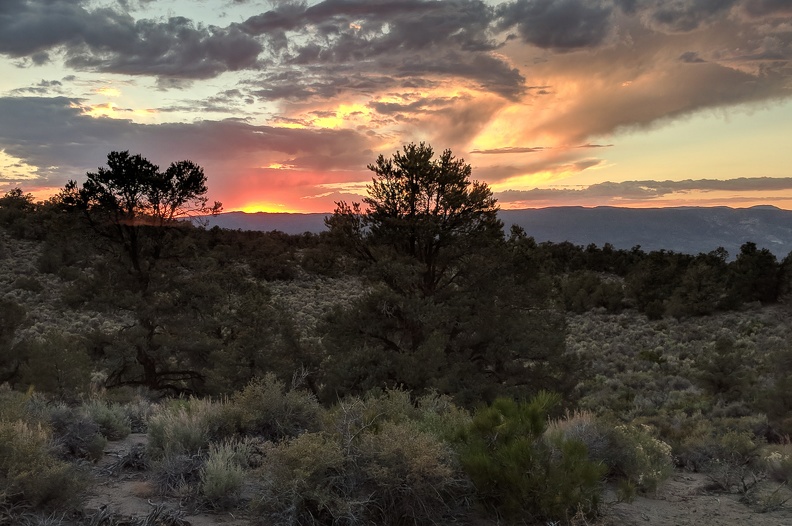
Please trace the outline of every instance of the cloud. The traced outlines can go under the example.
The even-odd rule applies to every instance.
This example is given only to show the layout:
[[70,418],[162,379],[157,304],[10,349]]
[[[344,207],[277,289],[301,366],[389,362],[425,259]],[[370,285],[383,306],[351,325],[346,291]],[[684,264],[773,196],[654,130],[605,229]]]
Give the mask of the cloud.
[[583,144],[576,146],[575,147],[575,148],[582,149],[590,149],[605,148],[609,148],[613,146],[613,144],[604,144],[606,145],[599,144],[585,143],[587,144]]
[[274,49],[283,49],[288,43],[285,37],[287,32],[311,32],[320,37],[313,45],[323,41],[328,44],[320,47],[321,53],[318,57],[325,61],[344,62],[353,56],[368,57],[407,50],[422,50],[429,46],[451,46],[468,51],[492,50],[497,46],[491,39],[489,25],[492,18],[492,9],[480,0],[449,0],[441,2],[433,0],[326,0],[310,7],[304,2],[281,2],[272,10],[249,18],[239,26],[251,35],[263,35],[269,38]]
[[[400,84],[420,84],[432,79],[455,79],[472,82],[479,88],[515,100],[523,93],[525,78],[505,58],[491,53],[502,45],[494,38],[494,9],[481,0],[378,0],[326,0],[310,7],[303,2],[282,2],[270,11],[251,17],[239,25],[242,30],[265,40],[272,55],[273,67],[260,80],[258,94],[269,100],[284,98],[299,100],[334,97],[346,92],[379,89],[392,89]],[[295,89],[293,78],[303,79]]]
[[692,51],[688,51],[683,53],[679,56],[679,60],[682,62],[691,64],[707,62],[699,56],[698,53]]
[[501,4],[497,11],[499,28],[505,30],[515,27],[523,41],[542,48],[561,50],[569,50],[596,46],[603,43],[612,30],[611,16],[614,9],[608,2],[595,0],[518,0]]
[[398,115],[412,113],[433,113],[437,111],[442,111],[459,102],[461,102],[460,97],[437,97],[435,98],[421,97],[419,99],[409,102],[372,101],[367,105],[381,115]]
[[454,52],[450,52],[445,55],[416,59],[399,67],[398,72],[399,76],[447,76],[452,78],[459,77],[469,79],[477,83],[479,87],[487,91],[498,94],[506,98],[515,100],[525,91],[524,86],[525,79],[516,68],[511,67],[500,59],[489,55],[476,54],[472,55],[461,55]]
[[743,12],[752,17],[760,18],[761,17],[772,17],[777,16],[781,17],[788,16],[792,16],[792,4],[787,0],[747,0],[743,2]]
[[543,147],[502,147],[504,148],[484,149],[486,150],[477,149],[471,150],[470,154],[507,154],[528,153],[532,153],[544,151],[546,149]]
[[662,31],[675,32],[686,32],[694,30],[705,24],[710,23],[727,13],[739,0],[652,0],[646,8],[646,19],[651,27]]
[[62,51],[67,66],[80,70],[139,75],[201,79],[211,78],[225,71],[235,71],[256,67],[259,54],[263,49],[262,44],[235,26],[225,28],[200,26],[183,17],[171,17],[165,21],[135,20],[127,12],[104,8],[88,9],[89,3],[83,0],[4,0],[0,5],[0,54],[18,58],[26,57],[39,64],[50,60],[52,53]]
[[[543,118],[536,119],[524,133],[529,136],[542,133],[552,134],[567,144],[586,141],[618,132],[630,132],[664,124],[707,109],[726,108],[753,103],[758,104],[789,97],[792,93],[789,80],[792,73],[786,62],[770,61],[720,55],[717,61],[699,59],[700,55],[674,49],[673,44],[647,36],[635,39],[633,52],[615,48],[600,51],[596,56],[586,57],[586,64],[578,57],[570,57],[568,63],[561,60],[554,65],[540,67],[543,73],[557,76],[557,84],[574,83],[580,90]],[[655,62],[635,65],[631,62],[654,53]]]
[[571,204],[579,203],[596,204],[610,204],[617,203],[628,206],[630,201],[650,201],[677,194],[686,194],[694,192],[767,192],[792,190],[792,177],[784,178],[761,178],[741,178],[726,180],[703,179],[699,180],[667,181],[646,181],[604,182],[580,188],[537,188],[530,190],[509,190],[496,193],[495,197],[502,203],[518,203],[527,206],[532,202],[537,203]]
[[57,80],[41,80],[40,82],[32,86],[21,88],[17,88],[10,91],[9,93],[25,95],[25,94],[42,95],[55,93],[59,93],[62,91],[63,83]]
[[[255,186],[265,193],[300,184],[306,185],[331,182],[365,171],[365,165],[374,157],[368,137],[352,130],[315,130],[257,126],[236,120],[200,121],[195,123],[137,124],[128,120],[90,117],[82,113],[81,100],[62,97],[0,97],[0,150],[37,168],[36,179],[28,183],[38,186],[61,186],[69,179],[81,179],[85,172],[101,165],[110,151],[128,149],[142,154],[158,164],[165,165],[174,160],[189,158],[205,168],[210,179],[210,185],[223,192],[232,189],[243,193],[246,184],[256,181]],[[255,167],[269,164],[291,165],[295,170],[277,170],[263,171]]]

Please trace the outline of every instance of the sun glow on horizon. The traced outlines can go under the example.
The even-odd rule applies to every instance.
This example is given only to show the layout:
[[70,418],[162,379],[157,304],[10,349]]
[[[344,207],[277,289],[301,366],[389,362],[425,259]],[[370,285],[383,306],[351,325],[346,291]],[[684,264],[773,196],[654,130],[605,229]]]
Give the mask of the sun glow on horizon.
[[240,207],[235,207],[228,212],[235,211],[252,214],[261,212],[266,213],[303,213],[303,210],[294,209],[284,204],[268,202],[255,202],[246,204]]

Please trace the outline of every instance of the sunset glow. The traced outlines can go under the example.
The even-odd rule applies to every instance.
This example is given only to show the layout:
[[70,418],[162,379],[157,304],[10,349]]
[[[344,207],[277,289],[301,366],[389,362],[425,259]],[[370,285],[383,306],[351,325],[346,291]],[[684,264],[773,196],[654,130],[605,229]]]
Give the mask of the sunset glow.
[[[448,148],[473,166],[473,178],[489,183],[503,208],[559,206],[775,206],[792,209],[792,66],[792,16],[783,3],[753,0],[723,2],[580,0],[541,2],[537,0],[384,2],[319,0],[274,2],[162,0],[158,1],[14,0],[11,16],[0,21],[0,193],[18,187],[44,196],[101,165],[110,151],[128,149],[161,165],[187,158],[203,166],[207,175],[210,200],[223,201],[226,210],[286,212],[329,212],[338,201],[360,202],[373,175],[365,168],[381,154],[389,156],[407,142],[428,142],[438,153]],[[90,19],[92,35],[81,32]]]
[[284,205],[262,202],[253,203],[248,204],[232,210],[249,213],[268,212],[266,213],[287,212],[295,212],[297,211],[287,209]]

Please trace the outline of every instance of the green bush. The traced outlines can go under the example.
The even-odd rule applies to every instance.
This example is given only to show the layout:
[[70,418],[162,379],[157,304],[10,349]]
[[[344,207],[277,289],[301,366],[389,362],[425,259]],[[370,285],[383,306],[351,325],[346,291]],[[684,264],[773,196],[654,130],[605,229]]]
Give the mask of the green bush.
[[459,437],[470,424],[471,416],[468,411],[454,404],[449,396],[432,393],[420,397],[415,401],[420,413],[419,419],[415,424],[420,430],[428,432],[446,442],[450,442]]
[[73,400],[77,395],[87,392],[89,387],[91,370],[94,364],[87,352],[84,341],[80,338],[72,335],[52,331],[47,333],[42,338],[26,340],[20,347],[20,351],[26,355],[26,360],[20,367],[19,373],[21,383],[29,388],[34,388],[36,391],[53,394]]
[[109,440],[122,440],[130,434],[131,430],[131,423],[124,407],[118,404],[108,404],[99,400],[91,400],[82,405],[82,411],[87,417],[96,422],[102,435]]
[[584,442],[576,439],[567,439],[561,432],[544,439],[548,413],[560,400],[558,396],[545,392],[541,392],[528,403],[499,398],[490,405],[477,410],[460,446],[462,464],[475,485],[479,499],[486,508],[507,519],[569,521],[578,511],[589,517],[596,514],[600,505],[601,481],[607,470],[602,464],[589,460]]
[[[343,399],[326,416],[326,431],[308,433],[276,443],[266,443],[261,467],[256,471],[261,489],[252,506],[266,524],[379,524],[388,525],[441,523],[460,513],[473,488],[460,468],[456,455],[449,445],[426,429],[427,423],[443,430],[443,415],[455,413],[446,410],[454,405],[440,397],[425,397],[417,406],[411,403],[409,393],[402,391],[370,393],[364,398]],[[435,414],[434,420],[423,416]]]
[[647,426],[618,425],[607,430],[608,444],[606,449],[601,455],[600,459],[608,466],[610,474],[625,481],[627,486],[631,487],[643,492],[650,492],[656,490],[662,481],[669,477],[673,470],[671,446],[653,436]]
[[75,507],[78,503],[78,497],[84,486],[83,477],[79,475],[74,467],[55,458],[53,445],[48,429],[40,424],[31,424],[21,421],[0,421],[0,506],[12,506],[18,504],[27,505],[37,509],[53,509],[65,507]]

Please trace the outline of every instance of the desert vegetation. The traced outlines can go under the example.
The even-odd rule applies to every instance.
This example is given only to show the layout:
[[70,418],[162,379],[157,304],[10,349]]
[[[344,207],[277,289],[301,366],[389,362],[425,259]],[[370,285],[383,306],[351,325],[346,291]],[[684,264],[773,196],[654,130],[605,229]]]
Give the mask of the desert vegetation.
[[[447,151],[438,155],[427,145],[412,145],[369,166],[375,178],[363,205],[340,203],[321,236],[208,229],[176,219],[191,211],[208,212],[204,172],[190,162],[175,163],[164,172],[141,157],[118,151],[81,187],[72,182],[50,201],[38,202],[17,188],[0,199],[0,524],[186,524],[185,512],[231,513],[245,524],[593,524],[606,521],[608,506],[655,493],[674,472],[705,474],[710,492],[736,496],[755,513],[786,513],[792,469],[792,327],[787,299],[792,287],[792,255],[781,261],[748,241],[734,257],[721,250],[697,255],[536,242],[527,231],[504,228],[488,186],[472,181],[470,167]],[[135,517],[84,506],[95,479],[133,472],[146,480],[154,507],[148,515]],[[107,465],[104,450],[132,433],[146,439]]]

